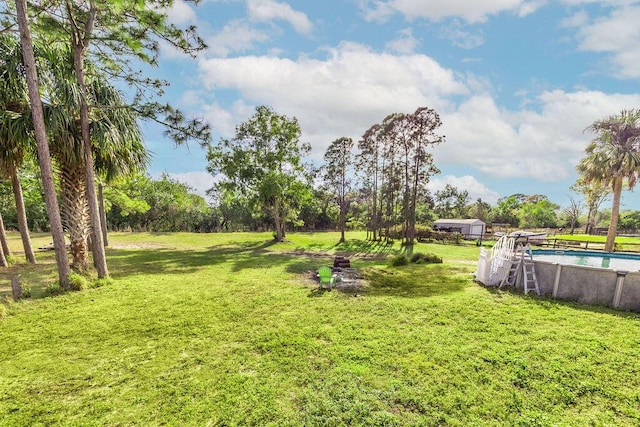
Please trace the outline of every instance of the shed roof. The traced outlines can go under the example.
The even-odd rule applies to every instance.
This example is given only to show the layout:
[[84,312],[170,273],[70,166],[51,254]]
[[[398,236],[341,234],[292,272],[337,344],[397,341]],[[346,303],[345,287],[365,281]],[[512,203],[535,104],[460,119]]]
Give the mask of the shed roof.
[[479,219],[439,219],[435,221],[434,220],[434,224],[477,224],[482,223],[480,224],[485,224],[484,222]]

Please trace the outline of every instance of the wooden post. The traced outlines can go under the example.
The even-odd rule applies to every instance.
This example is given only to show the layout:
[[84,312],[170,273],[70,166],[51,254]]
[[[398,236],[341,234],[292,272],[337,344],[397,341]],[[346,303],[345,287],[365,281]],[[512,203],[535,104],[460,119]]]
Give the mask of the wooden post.
[[20,274],[17,274],[19,275],[13,277],[11,281],[12,290],[12,294],[14,301],[17,301],[22,298],[23,294],[20,284]]

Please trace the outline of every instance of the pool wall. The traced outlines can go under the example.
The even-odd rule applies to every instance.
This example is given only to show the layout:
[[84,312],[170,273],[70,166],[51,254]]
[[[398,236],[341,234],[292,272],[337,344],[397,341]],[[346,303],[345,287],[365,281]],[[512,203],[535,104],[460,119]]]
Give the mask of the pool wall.
[[541,294],[565,300],[576,301],[583,304],[596,305],[602,305],[625,310],[640,311],[640,272],[630,272],[626,274],[609,269],[563,264],[546,261],[534,260],[536,274]]

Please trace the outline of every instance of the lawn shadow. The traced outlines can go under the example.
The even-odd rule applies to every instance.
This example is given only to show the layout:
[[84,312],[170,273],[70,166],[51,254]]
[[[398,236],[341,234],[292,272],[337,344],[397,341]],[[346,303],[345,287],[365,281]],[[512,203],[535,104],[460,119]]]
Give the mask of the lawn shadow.
[[429,266],[420,265],[416,266],[410,266],[387,270],[377,269],[364,269],[363,274],[367,285],[357,288],[360,294],[372,296],[389,296],[415,298],[413,297],[429,297],[459,292],[469,285],[469,279],[463,275],[456,269],[446,265],[433,265]]
[[394,244],[391,242],[364,240],[348,240],[346,241],[337,243],[334,247],[336,251],[355,258],[373,256],[378,257],[391,254]]
[[241,242],[209,247],[205,250],[166,249],[108,249],[108,256],[114,278],[131,276],[137,274],[183,274],[197,271],[206,267],[227,263],[231,264],[234,272],[249,268],[264,268],[274,264],[281,264],[288,261],[286,257],[273,253],[267,249],[276,242],[270,240],[262,242]]

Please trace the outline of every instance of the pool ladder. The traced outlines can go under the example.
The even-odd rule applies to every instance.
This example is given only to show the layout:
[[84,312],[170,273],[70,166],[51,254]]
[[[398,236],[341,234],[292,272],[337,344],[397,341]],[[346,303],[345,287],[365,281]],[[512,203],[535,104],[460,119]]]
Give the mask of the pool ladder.
[[523,245],[522,243],[518,243],[512,254],[511,265],[507,273],[498,287],[501,288],[506,285],[514,286],[518,283],[518,279],[522,274],[523,280],[524,295],[530,291],[534,291],[538,295],[540,295],[539,287],[535,271],[535,265],[534,263],[530,244]]

